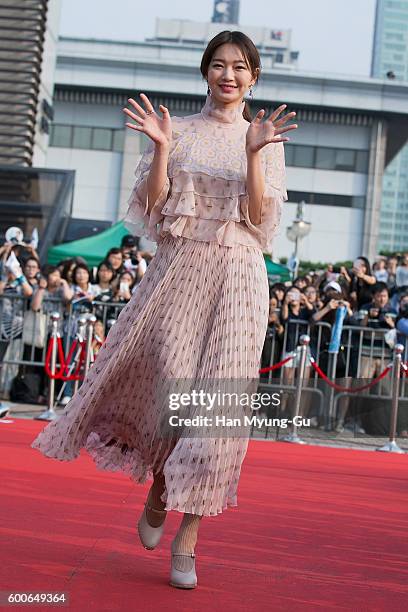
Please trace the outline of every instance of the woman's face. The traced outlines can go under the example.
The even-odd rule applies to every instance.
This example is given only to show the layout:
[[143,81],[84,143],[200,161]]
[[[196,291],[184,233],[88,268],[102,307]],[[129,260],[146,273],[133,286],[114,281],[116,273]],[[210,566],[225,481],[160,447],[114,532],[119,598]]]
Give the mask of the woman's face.
[[126,283],[130,286],[133,282],[133,278],[131,274],[129,273],[125,273],[120,276],[120,282]]
[[25,275],[29,280],[33,279],[40,270],[38,263],[34,260],[33,259],[29,259],[26,264],[25,263],[24,270]]
[[364,261],[360,259],[356,259],[353,265],[354,268],[359,270],[366,274],[367,272],[366,265]]
[[76,271],[75,276],[75,280],[78,285],[83,284],[87,284],[89,280],[89,274],[85,269],[81,268],[80,268]]
[[99,280],[103,282],[110,282],[112,279],[113,275],[113,271],[108,268],[107,266],[103,265],[102,265],[99,270],[98,277],[99,275]]
[[278,302],[276,298],[277,297],[271,297],[269,301],[269,308],[271,313],[276,309],[278,308]]
[[238,46],[227,42],[216,49],[209,65],[207,76],[208,85],[211,91],[211,97],[219,102],[229,106],[235,106],[242,101],[250,86],[254,84],[256,80],[252,74],[247,64],[244,56]]
[[283,289],[275,289],[274,292],[276,296],[279,301],[282,301],[284,298],[285,293]]
[[317,293],[315,288],[310,286],[305,289],[305,294],[309,301],[313,303],[316,301],[317,297]]
[[55,287],[60,285],[61,279],[61,275],[59,270],[55,270],[48,275],[48,279],[47,279],[49,288],[50,287]]
[[108,260],[114,269],[114,270],[118,270],[121,266],[123,262],[123,257],[121,253],[113,253],[109,255]]
[[100,338],[102,338],[103,337],[105,333],[104,326],[102,322],[98,320],[98,321],[95,322],[94,329],[94,333]]

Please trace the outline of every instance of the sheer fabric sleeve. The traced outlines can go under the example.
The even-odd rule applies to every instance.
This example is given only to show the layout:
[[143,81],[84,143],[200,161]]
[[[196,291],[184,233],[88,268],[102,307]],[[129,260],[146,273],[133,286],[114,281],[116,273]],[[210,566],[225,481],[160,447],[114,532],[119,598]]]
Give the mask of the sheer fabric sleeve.
[[255,225],[251,222],[249,214],[249,197],[247,193],[241,200],[241,210],[245,222],[251,233],[257,237],[258,241],[265,252],[272,252],[273,239],[276,234],[280,224],[283,201],[287,201],[284,149],[283,143],[271,143],[263,148],[263,158],[262,162],[265,175],[265,189],[263,195],[261,207],[261,224]]
[[162,189],[149,214],[148,209],[149,204],[148,195],[147,181],[154,155],[155,144],[150,140],[135,171],[135,182],[128,203],[128,209],[124,219],[124,223],[127,229],[134,235],[139,237],[144,236],[156,242],[159,237],[157,229],[157,225],[164,218],[160,211],[167,199],[170,189],[170,179],[167,177]]

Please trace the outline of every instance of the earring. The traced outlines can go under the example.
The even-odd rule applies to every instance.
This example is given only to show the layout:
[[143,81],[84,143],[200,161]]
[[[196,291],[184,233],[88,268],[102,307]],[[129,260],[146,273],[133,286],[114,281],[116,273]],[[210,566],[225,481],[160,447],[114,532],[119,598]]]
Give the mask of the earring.
[[210,88],[208,85],[207,91],[207,95],[210,96],[211,96],[212,93]]
[[251,101],[252,101],[254,96],[253,97],[253,93],[252,84],[249,89],[248,96]]

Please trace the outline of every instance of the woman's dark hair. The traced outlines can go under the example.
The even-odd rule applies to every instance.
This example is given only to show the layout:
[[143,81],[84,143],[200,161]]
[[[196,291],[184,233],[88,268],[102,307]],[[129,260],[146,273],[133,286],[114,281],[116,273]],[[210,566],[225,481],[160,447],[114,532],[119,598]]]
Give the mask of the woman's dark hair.
[[369,261],[366,257],[362,256],[359,256],[355,259],[360,260],[365,264],[366,270],[366,275],[370,275],[371,277],[371,267]]
[[52,265],[46,265],[42,270],[43,275],[48,279],[48,277],[52,274],[57,271],[61,274],[60,268],[56,266]]
[[110,249],[106,255],[106,259],[112,254],[120,254],[123,258],[123,254],[121,248],[114,247]]
[[[205,79],[207,78],[208,70],[211,61],[217,48],[227,43],[236,45],[241,51],[251,73],[254,78],[258,80],[261,68],[261,63],[259,53],[251,39],[246,35],[239,31],[232,31],[224,30],[210,40],[203,54],[200,67],[201,73]],[[248,104],[246,101],[243,113],[244,118],[251,123],[252,118]]]
[[76,278],[76,277],[78,270],[82,269],[86,271],[88,273],[88,277],[90,280],[90,271],[86,264],[78,263],[73,270],[72,275],[72,280],[74,284],[78,284]]

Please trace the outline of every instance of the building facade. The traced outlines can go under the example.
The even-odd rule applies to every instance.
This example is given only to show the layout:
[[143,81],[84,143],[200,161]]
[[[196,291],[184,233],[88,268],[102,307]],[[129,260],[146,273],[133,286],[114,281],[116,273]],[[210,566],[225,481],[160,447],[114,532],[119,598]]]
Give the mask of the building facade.
[[[372,76],[377,78],[408,82],[408,0],[377,0],[375,27],[372,62]],[[379,239],[379,248],[388,251],[408,251],[408,146],[405,146],[386,168],[384,174]]]
[[[254,93],[253,112],[263,107],[270,111],[284,101],[290,110],[296,110],[299,127],[290,144],[285,145],[289,202],[284,207],[281,230],[274,248],[274,257],[289,256],[294,248],[287,238],[285,229],[294,219],[298,202],[306,200],[306,220],[312,222],[312,231],[302,242],[301,259],[339,261],[363,254],[371,258],[377,253],[378,232],[383,171],[408,137],[407,86],[400,83],[346,78],[303,74],[293,69],[290,45],[285,45],[288,61],[276,63],[273,50],[261,49],[263,72]],[[54,102],[55,117],[47,166],[76,170],[76,182],[73,216],[78,219],[112,222],[123,217],[133,181],[133,174],[145,144],[141,135],[124,129],[125,117],[121,111],[128,98],[142,91],[150,96],[155,105],[162,103],[175,115],[197,113],[203,105],[207,86],[198,69],[205,42],[180,40],[180,22],[176,19],[173,25],[159,24],[155,38],[148,41],[131,43],[63,38],[59,41]],[[164,40],[160,33],[171,26],[175,40]],[[202,32],[205,28],[197,26],[196,31]],[[265,36],[260,27],[258,36]]]

